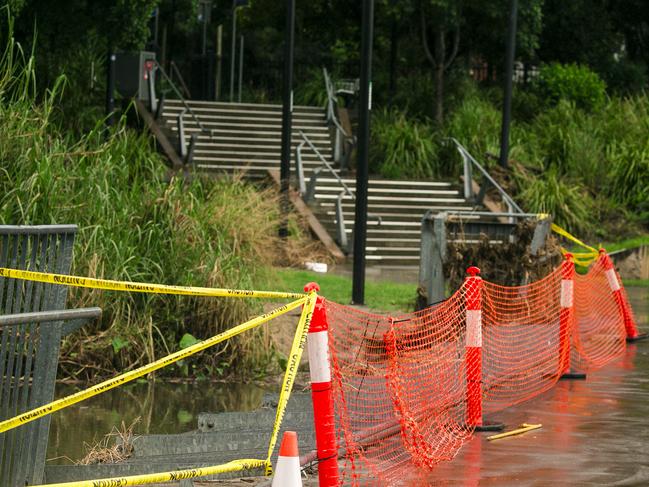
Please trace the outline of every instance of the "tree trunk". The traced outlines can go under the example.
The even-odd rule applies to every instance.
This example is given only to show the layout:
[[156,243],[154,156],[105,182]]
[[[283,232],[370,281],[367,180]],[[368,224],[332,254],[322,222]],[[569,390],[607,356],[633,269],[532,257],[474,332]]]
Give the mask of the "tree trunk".
[[435,120],[440,126],[443,122],[443,117],[444,83],[444,69],[443,65],[438,65],[435,69]]
[[435,34],[435,44],[434,48],[435,54],[435,64],[434,68],[435,78],[435,108],[434,106],[435,120],[439,126],[443,123],[443,106],[444,84],[445,58],[446,50],[444,30],[440,29]]
[[397,53],[397,45],[398,41],[397,30],[397,22],[394,17],[391,24],[390,47],[389,76],[389,105],[392,105],[394,96],[396,91],[396,75]]

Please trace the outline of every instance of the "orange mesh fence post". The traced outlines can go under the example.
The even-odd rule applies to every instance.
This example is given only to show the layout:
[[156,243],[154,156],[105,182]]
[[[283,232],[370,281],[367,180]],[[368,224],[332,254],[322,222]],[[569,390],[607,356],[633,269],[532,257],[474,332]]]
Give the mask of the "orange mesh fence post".
[[480,269],[473,266],[467,269],[468,276],[465,281],[466,319],[466,378],[467,422],[469,426],[479,427],[483,425],[482,416],[482,327],[481,306],[482,279],[478,276]]
[[635,320],[622,285],[611,259],[604,249],[600,249],[600,259],[603,266],[608,283],[624,322],[627,337],[627,341],[633,341],[642,337],[638,332]]
[[[338,461],[338,448],[336,439],[334,405],[329,355],[328,330],[328,323],[323,298],[318,296],[311,321],[307,338],[310,373],[318,465],[319,487],[333,487],[339,485]],[[303,287],[306,293],[314,290],[319,291],[319,286],[312,282]]]
[[561,273],[560,316],[559,339],[559,367],[560,365],[559,375],[564,376],[570,372],[570,360],[572,329],[572,325],[574,320],[574,282],[575,268],[571,253],[565,253],[565,259],[561,264]]

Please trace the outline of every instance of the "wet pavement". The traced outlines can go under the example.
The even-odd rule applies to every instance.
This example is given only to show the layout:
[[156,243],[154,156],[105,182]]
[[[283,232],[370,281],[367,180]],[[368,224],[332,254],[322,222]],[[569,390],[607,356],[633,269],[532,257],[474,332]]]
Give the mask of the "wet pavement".
[[[649,339],[629,345],[624,356],[598,370],[589,371],[586,381],[561,381],[554,388],[531,400],[494,414],[486,419],[504,422],[507,430],[514,429],[521,423],[542,423],[542,428],[525,434],[491,442],[487,441],[488,433],[478,433],[460,451],[455,460],[439,465],[425,480],[405,485],[492,486],[584,486],[597,485],[620,486],[649,486]],[[627,288],[641,331],[649,332],[649,288]],[[255,486],[270,485],[267,477],[235,481],[209,482],[195,482],[199,486],[220,485]],[[311,475],[305,486],[317,485],[316,479]]]

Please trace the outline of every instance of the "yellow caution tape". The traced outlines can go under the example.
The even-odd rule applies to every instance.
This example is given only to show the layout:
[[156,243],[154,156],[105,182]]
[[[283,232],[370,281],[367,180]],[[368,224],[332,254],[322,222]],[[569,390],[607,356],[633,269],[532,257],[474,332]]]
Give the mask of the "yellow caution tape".
[[491,441],[503,438],[520,434],[533,430],[541,428],[543,424],[532,424],[522,423],[518,429],[513,430],[506,432],[494,435],[487,437],[487,440]]
[[150,474],[90,480],[77,481],[61,483],[40,485],[34,487],[122,487],[164,482],[169,482],[190,479],[223,473],[245,470],[264,467],[266,464],[266,460],[248,459],[235,460],[222,465]]
[[570,252],[563,248],[560,249],[563,255],[570,253],[575,263],[576,264],[585,267],[589,266],[591,263],[599,258],[599,251],[583,242],[575,237],[564,229],[552,222],[551,228],[554,232],[566,238],[576,244],[588,250],[588,252]]
[[297,307],[311,299],[308,295],[282,306],[272,311],[257,317],[205,340],[134,370],[128,372],[66,397],[0,422],[0,433],[14,428],[89,398],[133,380],[185,358],[262,324]]
[[266,461],[266,475],[272,475],[272,465],[270,460],[276,444],[280,428],[294,383],[307,337],[310,323],[317,300],[317,295],[313,291],[304,306],[297,326],[288,360],[287,366],[279,396],[275,422],[273,428],[270,439]]
[[297,299],[305,297],[305,293],[292,293],[269,291],[262,291],[231,289],[167,285],[109,280],[49,273],[4,268],[0,268],[0,277],[13,278],[76,287],[100,289],[104,290],[164,294],[213,297],[262,298]]
[[575,237],[564,229],[560,227],[554,223],[552,223],[551,228],[554,232],[565,237],[573,242],[578,245],[588,250],[592,253],[598,253],[598,250],[586,244],[580,240]]

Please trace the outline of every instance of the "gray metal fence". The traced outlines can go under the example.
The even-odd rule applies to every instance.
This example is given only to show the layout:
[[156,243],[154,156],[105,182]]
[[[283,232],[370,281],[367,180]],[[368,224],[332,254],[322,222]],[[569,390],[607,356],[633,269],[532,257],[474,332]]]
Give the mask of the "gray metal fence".
[[[53,400],[61,337],[81,325],[86,319],[98,317],[101,311],[97,308],[64,311],[68,287],[0,277],[0,420],[4,420],[47,403]],[[70,272],[73,244],[77,228],[73,225],[50,225],[46,226],[0,226],[0,267],[66,274]],[[13,487],[42,483],[50,421],[50,415],[0,434],[0,486]]]

